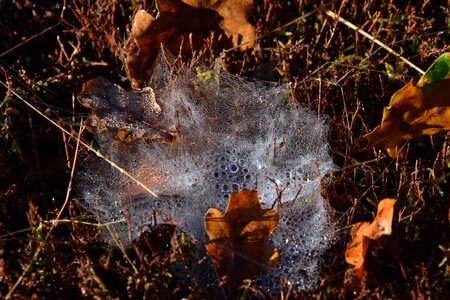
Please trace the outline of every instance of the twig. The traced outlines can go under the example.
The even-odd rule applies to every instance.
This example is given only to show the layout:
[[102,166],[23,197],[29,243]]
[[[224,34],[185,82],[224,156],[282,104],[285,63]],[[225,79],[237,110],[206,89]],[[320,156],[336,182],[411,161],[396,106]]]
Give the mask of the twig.
[[57,224],[62,223],[73,223],[91,226],[96,227],[106,227],[112,225],[121,223],[126,222],[126,219],[124,218],[118,220],[105,223],[96,223],[84,221],[77,220],[71,219],[58,219],[47,221],[43,221],[41,222],[45,224],[50,223],[54,224],[53,223]]
[[[77,139],[77,142],[75,150],[74,158],[72,164],[71,173],[69,182],[68,186],[65,200],[55,220],[59,220],[61,216],[69,201],[70,191],[71,193],[75,169],[76,165],[76,161],[78,156],[79,151],[79,147],[81,140],[82,139]],[[83,121],[81,118],[79,131],[77,136],[81,136],[82,131],[84,130]],[[56,226],[55,222],[52,227],[52,229]]]
[[275,205],[278,204],[278,207],[281,207],[281,203],[282,193],[286,190],[288,186],[286,185],[285,185],[280,188],[277,182],[273,179],[267,176],[267,179],[273,183],[275,185],[276,189],[277,197],[272,205],[271,209],[274,209]]
[[68,143],[65,132],[62,132],[62,134],[64,145],[67,162],[67,165],[68,169],[71,169],[70,155],[69,152]]
[[0,240],[1,239],[8,237],[15,236],[13,235],[18,234],[30,231],[33,229],[29,228],[24,228],[24,229],[13,231],[15,232],[9,232],[6,234],[0,236]]
[[327,9],[323,7],[323,10],[328,16],[338,20],[340,22],[352,29],[356,31],[360,34],[377,44],[386,50],[390,53],[401,59],[404,62],[416,70],[422,75],[426,72],[424,71],[410,61],[404,57],[402,55],[391,48],[377,39],[355,25],[346,20]]

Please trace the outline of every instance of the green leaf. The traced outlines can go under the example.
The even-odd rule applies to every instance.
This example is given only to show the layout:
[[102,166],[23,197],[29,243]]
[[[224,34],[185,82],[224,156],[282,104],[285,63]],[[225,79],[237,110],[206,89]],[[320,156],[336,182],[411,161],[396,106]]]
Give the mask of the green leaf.
[[431,84],[437,83],[445,79],[450,77],[450,53],[446,53],[442,55],[433,63],[422,77],[417,85],[418,87],[422,87]]

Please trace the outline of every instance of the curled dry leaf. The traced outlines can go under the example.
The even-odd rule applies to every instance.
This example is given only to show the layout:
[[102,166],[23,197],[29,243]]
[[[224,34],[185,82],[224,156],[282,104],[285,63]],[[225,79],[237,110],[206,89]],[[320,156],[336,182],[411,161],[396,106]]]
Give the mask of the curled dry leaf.
[[450,130],[450,84],[450,53],[445,53],[436,60],[422,77],[416,85],[411,81],[392,96],[389,106],[384,109],[381,125],[377,126],[374,130],[365,136],[368,140],[368,148],[380,144],[385,148],[391,157],[395,157],[398,151],[405,141],[417,138],[426,135],[432,135],[442,130]]
[[154,94],[152,88],[147,88],[137,91],[132,91],[128,92],[104,78],[98,77],[87,82],[83,85],[83,89],[79,97],[80,102],[84,106],[92,109],[92,112],[86,121],[86,128],[90,131],[96,133],[110,133],[117,138],[125,142],[130,142],[141,138],[148,141],[153,140],[159,140],[164,142],[171,143],[175,141],[175,135],[157,125],[161,115],[161,108],[157,102]]
[[230,282],[238,282],[247,277],[251,277],[259,273],[268,269],[276,260],[278,256],[278,252],[268,242],[268,238],[278,224],[279,217],[276,211],[269,209],[262,209],[259,200],[257,191],[245,189],[239,192],[235,191],[231,193],[225,214],[216,209],[212,208],[207,211],[205,218],[205,228],[211,242],[206,245],[206,249],[214,264],[219,275]]
[[348,245],[347,243],[347,248],[345,254],[345,258],[347,263],[354,265],[354,269],[362,269],[364,262],[364,258],[367,251],[370,240],[364,233],[370,231],[371,224],[367,222],[360,222],[353,225],[350,233],[352,240]]
[[205,45],[205,40],[211,37],[211,32],[214,32],[214,37],[226,48],[236,47],[236,50],[242,51],[253,46],[256,34],[254,28],[248,21],[248,16],[253,0],[156,0],[159,14],[156,19],[146,12],[142,10],[136,13],[132,27],[132,34],[139,48],[138,52],[128,54],[127,61],[128,73],[134,87],[141,87],[150,76],[153,64],[163,44],[173,53],[177,53],[181,50],[184,54],[189,54],[193,50],[200,49]]
[[348,243],[345,253],[345,259],[347,263],[354,265],[354,267],[346,273],[346,276],[350,276],[355,277],[361,280],[366,276],[363,268],[365,256],[371,240],[375,240],[384,235],[390,235],[392,231],[393,208],[397,200],[388,198],[383,200],[378,204],[377,213],[372,223],[366,222],[359,222],[353,225],[350,234],[352,239],[350,243]]

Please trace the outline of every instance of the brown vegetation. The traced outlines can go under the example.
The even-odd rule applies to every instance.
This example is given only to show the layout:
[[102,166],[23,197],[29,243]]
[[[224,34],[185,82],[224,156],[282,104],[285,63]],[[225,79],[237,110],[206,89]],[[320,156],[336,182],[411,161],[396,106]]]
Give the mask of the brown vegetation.
[[[403,159],[391,158],[380,148],[366,148],[367,142],[363,136],[380,124],[383,111],[391,96],[411,79],[417,81],[420,77],[417,71],[369,39],[327,15],[322,5],[397,51],[404,58],[425,70],[441,54],[449,51],[449,7],[446,1],[433,0],[420,2],[379,0],[375,1],[301,1],[255,1],[249,19],[259,37],[254,47],[243,52],[223,51],[223,66],[227,71],[244,76],[291,83],[293,98],[317,111],[319,118],[330,118],[330,150],[338,170],[326,182],[324,193],[335,211],[335,219],[342,229],[336,242],[323,259],[321,276],[315,287],[308,291],[286,290],[281,282],[279,295],[270,295],[252,288],[240,290],[239,297],[345,298],[450,298],[450,262],[439,263],[449,254],[443,250],[450,248],[450,135],[446,132],[405,144]],[[194,279],[192,266],[204,267],[203,257],[196,257],[193,245],[186,236],[167,225],[155,225],[128,249],[121,244],[111,247],[102,241],[97,230],[99,225],[79,208],[77,195],[71,189],[73,172],[76,172],[76,160],[83,160],[89,152],[72,137],[79,132],[81,118],[90,112],[76,100],[84,82],[100,75],[130,88],[122,61],[125,45],[130,39],[130,25],[134,12],[141,8],[156,16],[154,1],[115,0],[36,1],[12,0],[0,2],[1,51],[0,60],[0,296],[17,299],[62,298],[168,298],[225,296],[223,291],[203,286]],[[384,197],[397,199],[391,235],[378,238],[368,249],[365,260],[366,282],[360,286],[344,285],[344,275],[347,268],[344,256],[350,226],[356,222],[371,220],[378,204]],[[197,60],[210,65],[220,54],[209,44],[195,54]],[[65,133],[48,120],[65,127]],[[298,17],[314,10],[307,18]]]

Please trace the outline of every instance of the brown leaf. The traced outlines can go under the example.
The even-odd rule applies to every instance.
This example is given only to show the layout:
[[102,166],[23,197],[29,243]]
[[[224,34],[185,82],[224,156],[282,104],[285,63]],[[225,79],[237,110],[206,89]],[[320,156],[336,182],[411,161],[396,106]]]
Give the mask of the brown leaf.
[[379,144],[383,146],[391,157],[396,157],[398,151],[405,141],[417,138],[426,135],[432,135],[442,130],[450,130],[450,93],[447,92],[450,90],[450,52],[438,58],[427,71],[416,85],[411,81],[392,96],[389,106],[384,109],[381,125],[377,126],[374,130],[365,136],[368,140],[368,147],[372,147]]
[[128,92],[104,78],[98,77],[87,82],[83,85],[83,89],[79,97],[80,102],[84,106],[92,109],[92,112],[86,121],[86,128],[92,132],[107,134],[111,134],[122,141],[129,142],[142,138],[148,141],[153,140],[160,140],[164,142],[171,143],[175,141],[175,135],[157,125],[161,114],[161,109],[151,88],[147,88],[137,91]]
[[277,226],[279,218],[277,212],[270,209],[261,209],[257,191],[245,189],[239,192],[235,191],[231,193],[227,209],[223,214],[216,209],[212,208],[207,211],[205,218],[205,228],[211,242],[205,247],[214,264],[218,273],[221,277],[225,276],[231,282],[238,282],[247,277],[251,277],[267,269],[275,261],[278,256],[278,252],[268,242],[268,238]]
[[141,87],[150,76],[153,63],[161,49],[161,44],[165,44],[172,53],[177,53],[181,50],[185,54],[191,54],[192,50],[202,49],[205,40],[211,37],[213,31],[216,39],[226,48],[238,47],[235,49],[242,51],[253,46],[256,34],[254,28],[248,21],[248,14],[253,2],[253,0],[157,0],[159,15],[156,19],[143,10],[137,12],[134,18],[132,29],[132,34],[139,48],[138,52],[129,54],[127,58],[128,73],[134,87]]
[[388,198],[383,200],[378,204],[377,213],[372,223],[364,222],[355,223],[352,227],[350,234],[352,238],[351,242],[348,243],[345,253],[345,259],[347,263],[354,265],[352,275],[360,280],[364,280],[365,273],[363,267],[366,253],[371,240],[375,240],[384,235],[390,235],[392,231],[393,208],[397,200]]

